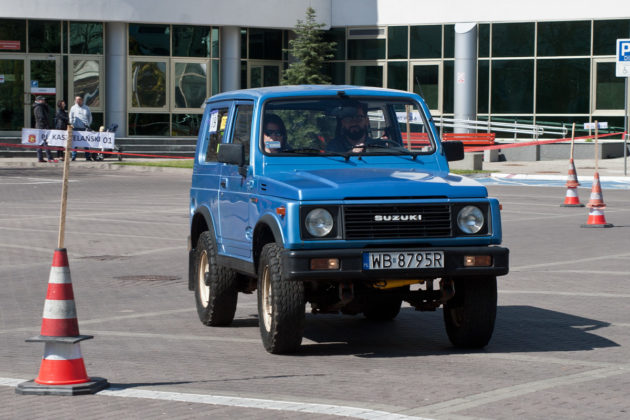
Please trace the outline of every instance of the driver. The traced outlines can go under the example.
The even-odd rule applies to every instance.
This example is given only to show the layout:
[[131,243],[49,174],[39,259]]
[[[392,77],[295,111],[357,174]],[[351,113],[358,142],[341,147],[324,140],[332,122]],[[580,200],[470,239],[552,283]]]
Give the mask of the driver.
[[335,152],[352,152],[357,153],[363,151],[365,143],[369,140],[368,135],[368,126],[369,122],[367,116],[367,105],[358,101],[354,101],[353,103],[344,107],[338,117],[338,125],[336,137],[331,140],[326,147],[326,151]]

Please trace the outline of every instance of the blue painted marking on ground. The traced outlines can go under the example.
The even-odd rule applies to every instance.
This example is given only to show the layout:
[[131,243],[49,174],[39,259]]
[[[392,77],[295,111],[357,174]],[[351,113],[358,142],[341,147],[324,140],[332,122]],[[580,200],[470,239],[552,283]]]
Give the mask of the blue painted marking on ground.
[[[507,186],[505,185],[522,186],[549,187],[564,187],[566,184],[566,180],[533,179],[503,178],[482,177],[474,179],[484,185],[498,185]],[[603,190],[610,189],[630,189],[630,181],[627,182],[621,181],[600,180],[600,185]],[[578,187],[592,189],[592,180],[590,181],[580,181],[580,186]]]

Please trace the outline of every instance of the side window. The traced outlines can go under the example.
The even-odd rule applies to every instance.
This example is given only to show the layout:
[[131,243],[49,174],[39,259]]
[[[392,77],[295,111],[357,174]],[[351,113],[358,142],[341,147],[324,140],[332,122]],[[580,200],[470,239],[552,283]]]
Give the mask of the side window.
[[244,145],[245,155],[245,165],[249,165],[250,155],[250,143],[252,122],[253,106],[251,105],[238,105],[236,111],[236,116],[233,133],[234,133],[232,142],[235,144],[240,143]]
[[205,162],[216,162],[217,158],[218,145],[221,143],[224,133],[228,116],[229,108],[226,107],[222,108],[210,109],[210,117],[208,133],[209,138],[207,142],[207,147],[205,155]]

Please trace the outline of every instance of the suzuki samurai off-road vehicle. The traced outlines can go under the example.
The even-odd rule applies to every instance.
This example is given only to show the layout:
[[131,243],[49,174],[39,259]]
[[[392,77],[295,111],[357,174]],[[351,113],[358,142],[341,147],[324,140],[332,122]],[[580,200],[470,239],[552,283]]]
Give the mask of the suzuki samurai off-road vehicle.
[[441,142],[425,102],[418,95],[402,91],[351,86],[284,86],[226,92],[207,99],[198,138],[190,194],[189,287],[194,293],[199,319],[208,326],[226,326],[233,321],[239,292],[251,293],[257,289],[259,324],[263,345],[270,353],[287,353],[299,349],[304,331],[306,302],[314,313],[362,314],[370,321],[390,321],[398,315],[403,301],[420,311],[442,309],[447,333],[452,344],[459,347],[483,347],[489,342],[494,328],[497,300],[497,276],[508,273],[508,249],[498,246],[502,238],[499,201],[488,197],[486,188],[469,178],[449,173],[448,161],[464,158],[462,142]]

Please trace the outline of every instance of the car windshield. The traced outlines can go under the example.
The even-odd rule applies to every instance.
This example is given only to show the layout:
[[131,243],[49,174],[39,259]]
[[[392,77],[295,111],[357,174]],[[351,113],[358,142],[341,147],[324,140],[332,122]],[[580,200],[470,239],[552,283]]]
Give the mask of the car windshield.
[[340,155],[344,156],[359,155],[405,155],[428,154],[435,152],[435,143],[427,128],[426,118],[420,106],[414,101],[397,98],[384,98],[346,97],[271,100],[266,103],[264,109],[259,144],[264,153],[269,155],[296,156]]

